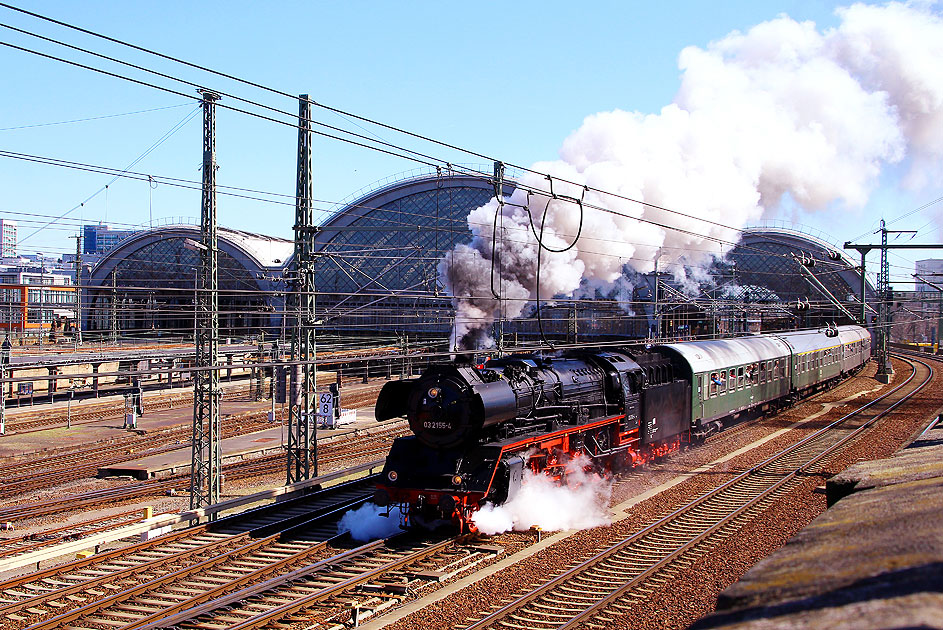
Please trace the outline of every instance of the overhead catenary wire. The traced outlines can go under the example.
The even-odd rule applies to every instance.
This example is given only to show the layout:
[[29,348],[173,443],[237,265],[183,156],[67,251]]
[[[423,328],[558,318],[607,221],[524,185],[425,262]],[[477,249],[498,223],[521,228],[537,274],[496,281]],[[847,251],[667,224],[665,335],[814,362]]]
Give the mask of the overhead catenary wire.
[[[194,68],[269,92],[290,98],[295,99],[295,95],[254,82],[243,79],[230,74],[224,73],[140,46],[136,45],[86,29],[79,27],[4,3],[0,3],[3,7],[98,38],[108,41]],[[416,138],[482,158],[494,161],[490,156],[447,143],[375,120],[323,104],[313,99],[312,104],[320,108],[342,115],[347,116],[373,124]],[[676,210],[642,201],[593,187],[586,187],[586,189],[603,194],[609,195],[664,211],[704,222],[733,231],[742,231],[741,229],[708,220],[703,217],[682,213]],[[180,79],[112,58],[68,44],[57,42],[63,45],[121,63],[176,80]],[[509,163],[509,165],[526,172],[537,173],[536,171]],[[675,229],[674,226],[667,226],[652,222],[663,229]],[[697,233],[686,232],[699,237],[705,236]],[[48,41],[58,41],[36,35]],[[27,31],[15,29],[28,34],[33,35]],[[267,106],[256,103],[263,108]],[[268,108],[274,111],[280,111],[273,108]],[[316,124],[322,124],[317,121],[312,121]],[[559,178],[563,182],[567,182],[567,180]],[[248,103],[248,99],[241,99]],[[289,112],[282,112],[288,116]],[[344,133],[352,133],[345,130]]]
[[[701,238],[705,238],[705,235],[694,232],[682,230],[673,226],[658,223],[650,221],[642,221],[653,224],[665,229],[675,230]],[[668,212],[676,213],[678,212],[667,208],[662,208],[653,204],[649,204],[639,201],[625,197],[621,197],[637,203],[643,203],[648,206],[662,210]],[[712,239],[719,244],[734,245],[734,243],[730,241],[726,241],[722,239]],[[718,223],[713,223],[717,226],[732,230],[737,230],[734,228]],[[590,207],[594,207],[602,211],[611,212],[611,210],[603,207],[597,206],[587,206]],[[608,192],[597,189],[591,189],[597,192],[608,194],[613,194]],[[700,217],[696,217],[689,215],[683,215],[695,219],[704,220]],[[292,95],[289,95],[286,93],[280,93],[291,98],[296,98]],[[481,154],[471,153],[479,157],[488,157]],[[423,138],[431,142],[438,142],[428,138]],[[2,5],[8,8],[15,8],[8,5]],[[253,115],[258,115],[253,113],[249,112],[243,112]],[[376,121],[368,121],[376,124],[382,124],[380,123],[376,123]],[[628,217],[633,219],[640,220],[636,217]],[[409,133],[402,130],[396,130],[405,133]],[[283,124],[287,124],[282,121],[275,121],[280,122]],[[254,84],[258,87],[265,87],[263,86],[258,86],[258,84]],[[586,190],[590,190],[590,188],[586,186]],[[559,181],[565,181],[567,180],[559,179]],[[315,103],[316,105],[321,106],[319,103]],[[230,76],[229,78],[238,79]],[[619,215],[622,216],[629,216],[627,215]],[[553,180],[551,178],[551,185]],[[552,185],[551,187],[551,194],[552,192]],[[376,148],[374,147],[367,147],[370,148]],[[193,67],[199,67],[198,65]],[[208,69],[202,68],[204,69],[209,71]],[[420,135],[415,137],[421,137]],[[534,170],[529,172],[535,172]],[[620,214],[614,212],[614,214]],[[451,147],[454,148],[459,148],[457,147]],[[529,170],[527,169],[521,169],[524,170]],[[364,120],[369,120],[368,118]],[[446,146],[451,146],[450,144]],[[402,155],[398,157],[403,157]],[[535,192],[540,192],[539,190]]]
[[[0,2],[0,6],[16,11],[75,30],[203,71],[295,100],[297,97],[286,92],[220,72],[142,47],[53,19]],[[490,156],[412,132],[349,112],[321,104],[314,100],[308,99],[313,105],[395,131],[425,141],[494,162],[499,161]],[[735,232],[742,232],[742,230],[697,216],[689,214],[594,187],[590,187],[561,178],[556,178],[561,182],[582,186],[589,190],[710,224]],[[429,166],[438,166],[425,160],[437,161],[442,165],[448,164],[443,160],[380,140],[368,139],[361,135],[334,127],[312,119],[312,123],[328,127],[350,135],[375,142],[379,142],[385,146],[412,153],[416,156],[413,159]],[[23,32],[35,36],[147,72],[193,86],[197,84],[126,62],[28,32]],[[6,45],[99,72],[184,96],[186,95],[164,87],[151,84],[73,62],[2,42]],[[290,123],[223,104],[218,104],[222,107],[282,124],[297,127],[297,123]],[[321,132],[312,131],[320,135],[402,157],[392,152]],[[252,101],[229,95],[230,97],[289,116],[293,114]],[[508,163],[512,167],[549,178],[548,174],[514,164]]]
[[[372,251],[376,249],[376,246],[371,243],[365,242],[363,246],[364,252]],[[819,272],[819,275],[831,273],[836,273],[843,270],[845,267],[840,267],[833,270]],[[773,254],[764,250],[759,250],[756,255],[761,255],[767,257]],[[697,268],[697,266],[693,266],[689,264],[687,265],[693,268]],[[743,248],[746,245],[740,244],[739,247]],[[599,255],[605,255],[600,252],[595,252]],[[145,174],[138,174],[143,178]],[[635,260],[644,260],[636,258]],[[709,267],[703,267],[705,270]],[[348,255],[352,254],[348,251]],[[628,260],[632,260],[632,258],[628,258]],[[28,214],[26,213],[18,213],[21,214]],[[761,272],[754,272],[757,273],[763,273]],[[604,240],[602,239],[596,239],[599,240]],[[448,230],[451,232],[451,229]],[[406,225],[405,223],[402,225]]]
[[31,124],[0,128],[0,132],[64,125],[103,120],[154,112],[182,107],[189,103],[178,104],[120,113],[96,116],[70,120]]
[[[719,244],[735,245],[733,242],[692,231],[683,229],[663,223],[632,216],[617,212],[605,207],[593,205],[587,205],[590,207],[605,212],[628,218],[634,219],[638,221],[656,226],[662,229],[675,231],[699,238],[715,241]],[[171,92],[178,95],[199,100],[195,97],[178,92],[165,87],[152,84],[99,69],[49,55],[10,44],[4,42],[0,42],[1,43],[26,52],[31,52],[35,54],[57,60],[91,70],[96,72],[100,72],[114,77],[123,79],[158,89]],[[623,196],[596,188],[592,188],[588,186],[583,185],[584,191],[589,190],[618,197],[632,202],[637,203],[667,212],[681,215],[690,218],[698,219],[735,232],[743,232],[741,228],[736,228],[715,222],[708,221],[702,217],[698,217],[681,213],[675,210]],[[324,136],[366,148],[370,148],[399,157],[403,158],[416,160],[415,157],[411,158],[407,156],[396,154],[378,147],[367,145],[347,139],[316,131],[314,132]],[[287,122],[271,118],[271,117],[229,106],[221,105],[238,112],[258,117],[281,124],[297,128],[299,124],[292,122]],[[138,68],[175,80],[182,81],[168,75],[154,71],[118,60],[89,51],[84,51],[95,55]],[[549,180],[551,184],[551,191],[543,191],[532,187],[528,190],[535,193],[553,195],[552,186],[553,178],[546,174],[541,174]],[[438,168],[438,165],[420,160],[418,161],[428,166],[434,166]],[[239,99],[264,107],[269,107],[244,99]],[[273,108],[268,108],[284,114],[288,115],[290,114]],[[290,97],[294,99],[295,97],[282,92],[276,91],[276,92]],[[0,6],[4,6],[15,9],[15,8],[0,2]],[[61,44],[80,50],[85,50],[66,44]],[[479,157],[488,157],[477,153],[471,153]],[[557,178],[562,182],[573,183],[561,178]],[[485,178],[482,174],[476,173],[473,175]],[[388,143],[382,143],[388,146],[395,146]],[[430,159],[437,159],[430,156],[424,156]],[[183,82],[192,85],[196,84],[184,81]],[[453,165],[443,162],[451,168]],[[405,151],[412,151],[408,149],[401,149]],[[312,121],[319,125],[318,121]],[[352,133],[350,132],[342,131],[345,133]],[[425,154],[416,154],[420,156]],[[529,169],[520,169],[527,171]],[[537,172],[532,170],[528,172]]]
[[[30,36],[115,63],[189,86],[199,90],[205,88],[200,84],[186,80],[161,72],[80,47],[19,28],[0,23],[0,27],[6,28],[22,34]],[[370,142],[375,142],[392,149],[414,154],[416,158],[435,160],[435,158],[385,141],[381,138],[372,138],[320,121],[312,119],[305,119],[311,123],[341,133]],[[214,89],[213,92],[221,96],[242,102],[274,113],[291,116],[289,112],[226,92]],[[273,122],[284,122],[254,113],[217,103],[222,107],[245,114],[262,117]],[[167,89],[151,84],[146,84],[159,89]],[[132,80],[127,77],[111,74],[117,77]],[[99,70],[83,65],[86,69]],[[72,63],[67,60],[56,58],[67,63]],[[322,135],[326,135],[321,132],[313,131]],[[423,162],[431,166],[430,162]]]
[[20,239],[20,243],[24,242],[39,233],[46,227],[56,221],[60,220],[83,206],[94,198],[103,191],[107,191],[109,186],[117,180],[124,172],[133,167],[188,123],[198,112],[200,108],[195,108],[169,130],[129,164],[126,168],[117,172],[109,182],[92,194],[79,204],[23,238]]
[[[163,176],[157,176],[141,172],[133,172],[126,169],[122,170],[47,157],[37,156],[0,150],[0,157],[5,157],[92,172],[97,172],[134,180],[161,183],[186,189],[199,190],[200,183],[194,180],[185,180]],[[217,185],[218,193],[234,197],[294,207],[294,201],[286,201],[294,196],[290,195],[222,185]],[[582,203],[580,207],[584,206],[662,227],[702,238],[699,234],[674,227],[615,212],[600,206]],[[236,194],[231,190],[252,192],[261,195],[268,195],[286,198],[285,202],[251,195]],[[740,244],[721,239],[707,239],[732,247]],[[544,191],[530,189],[531,194],[544,194]],[[765,255],[775,255],[786,258],[787,254],[771,254],[765,251]],[[531,218],[531,227],[536,239],[537,234]],[[824,264],[842,265],[828,261],[820,261]],[[530,212],[528,206],[523,204],[522,208]],[[368,209],[378,209],[365,206],[356,206]],[[323,203],[331,203],[321,200],[314,200]],[[554,197],[548,196],[548,203]],[[552,191],[546,191],[549,195],[553,195]],[[484,180],[484,174],[480,174]]]
[[[0,6],[45,21],[148,54],[152,55],[271,93],[293,99],[297,97],[284,91],[222,72],[144,47],[140,46],[87,29],[80,27],[5,3],[0,1]],[[501,161],[494,157],[420,134],[377,120],[324,104],[314,99],[309,99],[310,103],[316,107],[346,116],[449,149],[458,151],[491,162]],[[741,230],[701,217],[660,206],[594,187],[586,187],[594,192],[645,205],[660,210],[734,231]],[[550,176],[541,172],[505,161],[508,166],[542,176]],[[560,181],[578,186],[583,184],[559,178]]]

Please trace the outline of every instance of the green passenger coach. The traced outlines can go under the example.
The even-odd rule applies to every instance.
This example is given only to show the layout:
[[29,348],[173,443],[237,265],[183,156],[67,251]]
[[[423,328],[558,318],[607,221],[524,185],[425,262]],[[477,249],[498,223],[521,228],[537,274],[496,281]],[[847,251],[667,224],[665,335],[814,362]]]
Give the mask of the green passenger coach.
[[789,403],[805,392],[823,387],[862,365],[870,354],[870,334],[856,326],[838,327],[838,336],[830,336],[824,331],[807,330],[775,335],[750,336],[723,340],[711,340],[654,346],[654,350],[673,357],[673,364],[691,381],[691,430],[693,436],[702,437],[721,429],[726,420],[737,419],[741,413],[752,409],[764,410]]

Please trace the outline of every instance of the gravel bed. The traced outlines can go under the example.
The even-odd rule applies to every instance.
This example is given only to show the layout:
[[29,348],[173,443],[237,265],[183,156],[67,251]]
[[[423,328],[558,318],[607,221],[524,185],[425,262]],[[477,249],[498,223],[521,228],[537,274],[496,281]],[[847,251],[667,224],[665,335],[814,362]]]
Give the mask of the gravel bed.
[[[486,578],[389,626],[392,630],[449,628],[481,613],[482,601],[491,604],[524,592],[553,575],[598,552],[599,548],[635,531],[688,500],[712,488],[857,406],[857,400],[842,404],[844,399],[865,395],[882,388],[872,378],[875,368],[870,363],[859,378],[852,379],[798,406],[724,434],[699,447],[685,450],[643,471],[632,472],[613,486],[612,504],[619,503],[818,412],[823,412],[815,419],[717,467],[708,474],[695,476],[629,509],[627,518],[610,527],[581,531],[506,570]],[[890,455],[919,428],[928,413],[939,407],[941,389],[938,378],[933,392],[922,397],[923,406],[933,410],[895,414],[893,422],[882,422],[871,439],[854,444],[842,457],[831,462],[825,474],[811,477],[800,487],[771,506],[683,574],[685,579],[663,588],[612,627],[653,628],[682,628],[713,609],[717,594],[759,560],[769,554],[825,509],[825,497],[812,491],[828,477],[860,459],[873,459]],[[225,499],[284,484],[284,470],[271,474],[229,481],[224,486]],[[153,505],[156,511],[179,511],[188,508],[189,496],[154,497],[125,501],[108,506],[107,511],[120,511],[136,505]],[[494,562],[536,542],[535,532],[501,534],[489,541],[506,549]],[[134,483],[129,480],[83,480],[42,492],[42,498],[85,491],[98,487]],[[321,474],[380,457],[370,455],[323,467]],[[57,516],[35,518],[29,526],[49,526]],[[896,365],[895,381],[910,371],[902,365]],[[86,511],[81,518],[91,518],[93,514]],[[477,571],[488,565],[482,564],[469,571]]]
[[[699,447],[686,450],[614,486],[612,500],[615,504],[652,488],[686,471],[728,453],[820,411],[825,412],[806,424],[722,464],[708,474],[695,476],[629,509],[627,518],[609,527],[581,531],[503,571],[486,578],[388,626],[392,630],[451,628],[483,614],[482,602],[492,605],[524,593],[553,575],[588,558],[613,541],[627,536],[681,504],[716,486],[856,407],[859,397],[883,388],[870,378],[875,374],[873,363],[859,376],[802,404]],[[776,549],[827,508],[824,495],[813,492],[827,478],[859,460],[887,457],[908,440],[940,405],[941,378],[936,376],[930,392],[920,397],[915,411],[899,412],[879,423],[866,440],[860,440],[828,464],[825,473],[809,477],[797,488],[781,498],[679,576],[679,580],[663,587],[626,616],[615,620],[611,628],[666,629],[683,628],[713,610],[717,595],[758,561]],[[895,364],[895,384],[910,371],[904,364]],[[500,545],[508,534],[494,537],[493,542]],[[531,534],[516,534],[520,538],[536,540]]]

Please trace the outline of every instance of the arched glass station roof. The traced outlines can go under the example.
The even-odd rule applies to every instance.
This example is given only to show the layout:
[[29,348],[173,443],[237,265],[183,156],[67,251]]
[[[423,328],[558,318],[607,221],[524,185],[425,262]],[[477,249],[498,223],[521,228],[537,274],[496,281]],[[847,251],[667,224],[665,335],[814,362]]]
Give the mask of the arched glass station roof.
[[380,328],[384,330],[447,333],[450,327],[451,308],[447,299],[437,296],[438,263],[448,251],[458,243],[471,240],[466,218],[470,211],[488,202],[494,196],[494,189],[488,178],[461,175],[439,176],[432,175],[404,179],[371,192],[342,208],[322,228],[316,239],[316,251],[320,254],[315,270],[318,293],[318,318],[338,328],[367,331]]
[[[726,257],[734,264],[734,273],[740,284],[762,287],[776,295],[783,302],[811,301],[823,303],[830,300],[829,295],[854,313],[860,313],[861,274],[855,263],[839,248],[820,237],[782,226],[762,226],[745,230],[739,243]],[[865,295],[868,302],[874,299],[873,287],[866,283]],[[801,260],[814,260],[814,265],[803,265]]]
[[[199,252],[186,246],[187,240],[200,240],[200,228],[192,225],[172,225],[137,232],[106,254],[92,270],[83,299],[86,330],[110,330],[113,325],[124,334],[144,334],[156,330],[187,330],[193,328],[195,274],[199,266]],[[218,280],[221,335],[249,335],[278,324],[272,299],[276,292],[273,276],[280,274],[293,250],[293,242],[284,239],[219,228]]]
[[[488,176],[427,174],[402,178],[379,187],[340,207],[317,231],[315,275],[317,291],[316,317],[324,328],[338,332],[446,334],[450,330],[453,313],[449,298],[438,290],[438,263],[456,244],[471,241],[467,220],[468,212],[490,201],[495,191]],[[199,262],[198,252],[185,247],[185,239],[200,240],[198,225],[172,225],[137,232],[105,256],[93,269],[84,300],[85,330],[109,330],[116,322],[120,331],[192,330],[194,274]],[[729,284],[744,294],[731,296],[744,302],[787,304],[806,299],[828,307],[828,293],[856,315],[860,312],[860,274],[854,263],[824,239],[781,226],[749,228],[719,267],[732,279]],[[241,335],[280,331],[284,325],[285,296],[294,243],[290,240],[219,228],[219,278],[221,335]],[[623,311],[615,307],[585,308],[579,322],[583,330],[604,335],[607,331],[624,336],[644,335],[651,325],[651,298],[638,293],[640,321],[629,326]],[[691,299],[682,310],[689,332],[711,307]],[[817,261],[804,275],[794,255]],[[831,318],[838,308],[821,314]],[[529,330],[526,322],[520,323],[520,331]],[[868,300],[874,299],[869,285]]]

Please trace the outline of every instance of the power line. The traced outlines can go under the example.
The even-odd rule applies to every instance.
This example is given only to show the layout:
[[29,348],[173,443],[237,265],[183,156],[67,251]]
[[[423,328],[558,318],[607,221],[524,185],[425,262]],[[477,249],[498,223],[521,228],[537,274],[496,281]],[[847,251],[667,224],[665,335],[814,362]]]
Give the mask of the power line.
[[[1,2],[0,6],[98,38],[130,48],[240,83],[295,100],[296,96],[274,88],[240,78],[230,74],[221,72],[143,47],[136,45],[29,11]],[[493,162],[498,160],[493,157],[419,134],[337,108],[309,99],[312,104],[318,107],[388,129],[411,137]],[[736,232],[742,232],[743,230],[704,218],[682,212],[601,189],[587,186],[558,177],[558,181],[582,187],[588,190],[652,208],[719,227]],[[398,157],[404,157],[378,148],[360,144],[350,140],[341,139],[322,132],[315,133],[368,148],[389,153]],[[408,151],[427,160],[437,160],[436,158],[394,145],[380,141],[384,145],[394,147],[402,151]],[[528,172],[546,177],[550,180],[550,175],[508,162],[507,165]],[[235,111],[257,116],[297,128],[297,124],[287,123],[256,114],[229,107]],[[121,63],[192,85],[194,84],[124,62],[113,60]],[[289,113],[243,99],[238,99],[290,116]],[[344,130],[339,131],[364,139],[362,135]],[[316,124],[323,125],[336,130],[336,128],[317,121],[310,121]],[[664,228],[664,226],[656,222],[649,222],[652,224]],[[684,232],[691,235],[704,236],[693,232]],[[68,44],[61,44],[69,47],[76,48]],[[100,56],[104,56],[89,51],[85,51]],[[438,160],[444,164],[449,164],[443,160]],[[436,166],[427,162],[422,162],[432,166]],[[549,194],[553,196],[552,189]]]
[[[733,247],[737,243],[716,237],[700,233],[659,222],[618,212],[609,208],[588,203],[580,203],[581,212],[584,206],[592,209],[656,226],[664,230],[674,231],[701,239],[713,241],[719,244]],[[2,44],[23,51],[51,59],[116,78],[122,79],[148,87],[169,92],[173,94],[187,98],[191,98],[198,101],[197,97],[188,95],[165,87],[149,83],[69,60],[57,57],[4,42],[0,42]],[[743,229],[735,228],[682,213],[657,205],[640,201],[584,185],[584,189],[610,195],[667,212],[690,218],[696,218],[731,231],[742,233]],[[320,135],[365,148],[371,149],[398,157],[417,161],[426,165],[436,167],[435,163],[427,162],[399,154],[380,148],[322,132],[313,132]],[[525,187],[522,183],[517,183],[516,187],[534,194],[542,195],[555,200],[571,201],[568,197],[556,195],[553,190],[553,178],[549,175],[544,175],[550,183],[550,191],[544,190],[531,186]],[[55,42],[68,47],[101,57],[174,80],[193,86],[197,84],[177,79],[168,75],[131,64],[73,46],[59,42]],[[297,123],[278,120],[271,117],[229,106],[219,104],[219,106],[226,107],[231,110],[294,128],[298,127]],[[491,179],[483,174],[475,172],[466,174],[486,180]],[[422,155],[400,147],[395,148],[413,153],[417,155]],[[288,113],[268,107],[274,111],[288,115]],[[456,168],[443,160],[442,163],[452,168]],[[264,107],[268,106],[238,99]],[[572,183],[557,177],[560,182]],[[1,2],[0,6],[11,8]],[[435,160],[433,156],[423,156]],[[479,157],[487,157],[477,154],[473,154]],[[34,233],[25,238],[32,237]],[[74,211],[78,206],[69,211]],[[50,39],[36,35],[44,39]],[[342,130],[343,133],[351,133]],[[534,173],[537,171],[528,171]]]
[[[21,243],[29,239],[42,231],[48,226],[61,219],[83,206],[105,190],[120,177],[122,173],[133,167],[178,131],[190,121],[199,110],[199,106],[190,112],[167,132],[130,163],[126,168],[116,174],[110,181],[79,204],[43,226],[34,231],[19,241]],[[0,152],[1,155],[7,152]]]
[[0,131],[6,131],[46,127],[94,121],[129,116],[182,107],[187,103],[180,104],[122,113],[113,114],[61,121],[16,126],[12,127],[0,128]]
[[[152,54],[208,72],[294,99],[293,95],[230,75],[217,72],[211,69],[168,56],[142,47],[137,46],[55,20],[2,3],[1,6],[17,11],[98,37]],[[623,214],[604,207],[586,204],[591,208],[654,225],[662,229],[675,231],[702,239],[710,240],[722,245],[736,245],[733,242],[658,222]],[[316,106],[347,115],[375,124],[427,141],[444,146],[486,159],[494,159],[482,154],[478,153],[453,145],[445,143],[373,120],[366,118],[312,101]],[[705,222],[733,232],[743,232],[743,230],[667,208],[596,188],[584,186],[584,190],[590,190],[602,194],[609,195],[666,212]],[[147,72],[175,81],[181,82],[193,86],[198,85],[172,76],[129,63],[49,38],[18,29],[13,29],[19,32],[41,38],[73,49]],[[67,60],[40,53],[16,46],[9,45],[17,49],[29,52],[105,74],[155,88],[186,96],[164,87],[151,84]],[[327,134],[321,134],[335,139],[409,159],[416,159],[382,150],[374,146],[366,145]],[[297,127],[297,125],[278,120],[252,112],[230,107],[232,110],[286,125]],[[232,98],[285,115],[290,115],[289,113],[252,101],[231,95]],[[551,184],[551,188],[549,192],[530,187],[530,192],[557,197],[553,192],[552,186],[554,179],[545,174]],[[434,160],[438,159],[402,147],[381,142],[387,146]],[[357,137],[365,139],[363,136],[325,124],[328,128]],[[543,175],[530,169],[518,167],[525,171]],[[576,184],[558,177],[557,181]],[[434,165],[427,162],[423,162],[433,167]],[[315,124],[324,124],[314,120]]]

